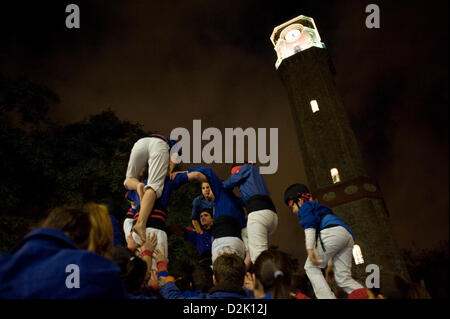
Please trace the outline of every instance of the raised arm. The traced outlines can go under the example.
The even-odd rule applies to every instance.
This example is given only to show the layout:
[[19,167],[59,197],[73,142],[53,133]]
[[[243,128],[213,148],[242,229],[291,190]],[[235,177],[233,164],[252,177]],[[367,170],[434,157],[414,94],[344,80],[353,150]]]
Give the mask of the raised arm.
[[240,186],[248,177],[249,176],[251,167],[248,165],[243,165],[237,172],[232,175],[224,182],[223,183],[223,187],[226,189],[232,189],[237,186]]
[[147,266],[147,274],[150,275],[152,266],[152,256],[155,249],[157,245],[157,237],[155,233],[152,234],[148,233],[147,236],[145,243],[141,246],[141,252],[140,257],[146,262]]
[[206,176],[202,173],[198,171],[194,171],[196,172],[190,172],[186,175],[188,175],[188,179],[190,182],[193,181],[204,182],[208,182],[208,180]]
[[208,180],[206,176],[203,173],[196,171],[191,172],[187,171],[176,171],[178,172],[173,172],[170,174],[170,178],[173,180],[175,180],[178,174],[187,174],[188,180],[190,182],[195,181],[204,182],[208,182]]
[[223,189],[222,185],[222,181],[214,172],[210,167],[201,166],[199,167],[193,168],[189,168],[189,174],[192,173],[196,173],[192,175],[191,174],[191,178],[201,182],[208,182],[210,185],[212,192],[217,200],[221,196],[221,192]]

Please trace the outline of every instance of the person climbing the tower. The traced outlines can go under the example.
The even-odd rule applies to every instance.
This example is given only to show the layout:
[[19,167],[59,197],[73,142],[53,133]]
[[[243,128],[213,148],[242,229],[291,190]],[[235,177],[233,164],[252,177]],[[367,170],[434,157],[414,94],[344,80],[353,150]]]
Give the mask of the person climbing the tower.
[[314,201],[308,188],[302,184],[293,184],[286,189],[284,193],[284,202],[290,209],[292,213],[296,214],[300,219],[300,225],[304,228],[305,234],[306,249],[308,256],[304,267],[307,275],[311,283],[315,294],[318,299],[336,299],[336,297],[330,288],[320,268],[325,268],[332,257],[334,265],[335,280],[338,286],[351,296],[358,296],[362,299],[368,299],[365,288],[351,277],[352,256],[352,252],[354,241],[354,235],[349,226],[328,207],[320,204]]

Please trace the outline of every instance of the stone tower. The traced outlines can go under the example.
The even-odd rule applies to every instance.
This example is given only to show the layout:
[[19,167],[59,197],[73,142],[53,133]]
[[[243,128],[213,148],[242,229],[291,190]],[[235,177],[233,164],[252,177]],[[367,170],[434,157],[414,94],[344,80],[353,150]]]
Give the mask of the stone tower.
[[287,90],[300,148],[304,162],[308,185],[315,199],[322,204],[328,206],[350,226],[356,237],[355,244],[359,245],[364,262],[353,263],[353,277],[364,285],[367,277],[372,271],[366,273],[366,266],[370,264],[378,265],[380,272],[380,289],[390,297],[398,296],[392,278],[397,274],[409,279],[405,264],[393,238],[384,201],[377,183],[367,175],[357,141],[348,119],[344,105],[334,82],[333,76],[335,72],[327,50],[321,40],[313,19],[302,15],[276,27],[270,37],[278,57],[275,65]]

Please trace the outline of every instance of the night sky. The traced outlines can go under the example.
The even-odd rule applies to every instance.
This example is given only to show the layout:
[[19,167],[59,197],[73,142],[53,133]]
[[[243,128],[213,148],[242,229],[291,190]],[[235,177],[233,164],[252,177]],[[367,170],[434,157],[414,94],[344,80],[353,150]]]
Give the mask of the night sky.
[[[11,77],[25,75],[31,80],[48,86],[60,96],[62,102],[50,111],[51,118],[61,123],[69,123],[110,108],[122,119],[142,123],[145,127],[168,135],[175,127],[185,127],[192,132],[192,120],[202,119],[202,129],[215,126],[223,131],[225,127],[279,128],[279,166],[276,174],[265,176],[279,215],[278,231],[271,237],[271,243],[296,256],[304,256],[303,233],[296,216],[290,214],[281,201],[284,188],[295,182],[307,183],[286,92],[275,69],[276,55],[269,38],[274,27],[301,14],[313,17],[323,41],[327,46],[337,71],[335,79],[360,145],[369,174],[378,181],[389,211],[394,236],[401,248],[432,248],[441,240],[448,240],[449,217],[448,184],[448,1],[432,1],[412,3],[408,1],[276,1],[270,2],[246,1],[17,1],[0,5],[0,72]],[[371,3],[379,4],[381,16],[381,29],[365,28],[366,6]],[[81,29],[67,29],[65,6],[71,3],[79,4],[81,14]],[[228,164],[212,166],[222,178],[228,177]]]

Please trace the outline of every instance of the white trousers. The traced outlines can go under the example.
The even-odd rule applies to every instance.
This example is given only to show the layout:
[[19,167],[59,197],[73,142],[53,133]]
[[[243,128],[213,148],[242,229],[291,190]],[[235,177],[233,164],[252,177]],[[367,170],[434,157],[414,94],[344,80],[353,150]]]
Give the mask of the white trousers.
[[243,227],[241,231],[241,237],[244,244],[245,249],[246,253],[246,257],[248,255],[249,257],[249,251],[248,240],[248,236],[247,227]]
[[129,178],[139,178],[139,175],[147,163],[148,165],[148,174],[147,183],[144,189],[152,188],[155,192],[158,199],[161,196],[169,164],[169,147],[166,142],[158,138],[145,137],[147,138],[142,138],[137,141],[132,148],[128,164],[124,185]]
[[246,255],[244,243],[239,237],[229,237],[224,237],[213,239],[211,250],[212,256],[212,264],[215,260],[221,253],[226,253],[230,252],[238,255],[243,259],[245,259],[245,253]]
[[[166,232],[156,228],[148,227],[146,229],[146,237],[150,234],[156,234],[157,238],[157,244],[156,249],[157,249],[165,253],[166,258],[168,258],[168,241]],[[132,229],[133,223],[133,219],[129,218],[125,218],[123,226],[125,237],[128,237]],[[141,241],[138,235],[134,231],[132,235],[134,241],[139,245],[141,245]],[[157,267],[156,262],[154,258],[152,258],[152,270],[157,271]]]
[[268,239],[269,235],[273,233],[276,229],[278,224],[278,217],[276,213],[267,209],[251,212],[248,216],[247,224],[248,242],[248,248],[251,260],[253,264],[254,264],[258,256],[264,251],[269,249],[269,243]]
[[321,268],[325,268],[330,258],[333,259],[335,278],[336,284],[348,294],[357,289],[363,288],[363,286],[353,279],[351,275],[352,257],[352,252],[354,241],[349,232],[342,226],[323,229],[320,233],[325,248],[324,252],[318,238],[316,253],[317,252],[320,263],[318,266],[312,264],[308,256],[304,268],[314,290],[315,294],[318,299],[337,299],[330,288],[323,275]]

